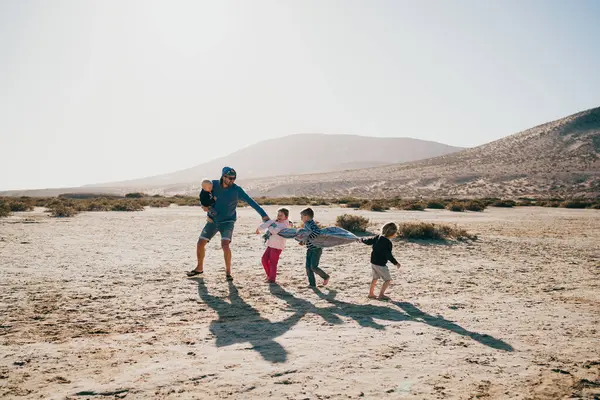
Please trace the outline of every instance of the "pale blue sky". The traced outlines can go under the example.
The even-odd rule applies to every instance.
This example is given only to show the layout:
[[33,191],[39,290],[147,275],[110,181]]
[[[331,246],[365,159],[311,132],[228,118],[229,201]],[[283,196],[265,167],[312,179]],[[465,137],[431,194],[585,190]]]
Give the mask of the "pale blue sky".
[[372,136],[413,137],[462,146],[476,146],[556,118],[600,105],[600,0],[450,1],[354,0],[284,1],[166,1],[0,0],[0,189],[58,187],[144,177],[197,165],[264,139],[305,132],[348,133]]

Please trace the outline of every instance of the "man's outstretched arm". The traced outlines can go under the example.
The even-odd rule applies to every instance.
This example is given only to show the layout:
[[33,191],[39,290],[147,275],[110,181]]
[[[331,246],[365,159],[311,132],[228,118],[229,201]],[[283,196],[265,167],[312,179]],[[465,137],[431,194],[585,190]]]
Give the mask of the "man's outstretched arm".
[[237,188],[239,192],[239,198],[249,204],[253,209],[258,212],[264,221],[270,220],[267,214],[262,207],[251,198],[241,187],[237,186]]

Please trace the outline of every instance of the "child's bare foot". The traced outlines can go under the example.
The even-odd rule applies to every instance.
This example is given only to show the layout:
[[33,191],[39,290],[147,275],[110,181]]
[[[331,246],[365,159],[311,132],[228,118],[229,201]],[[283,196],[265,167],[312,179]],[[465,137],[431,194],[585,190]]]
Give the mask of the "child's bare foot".
[[326,286],[328,283],[330,278],[326,278],[323,282],[323,286]]
[[380,295],[378,298],[378,299],[383,301],[387,301],[391,300],[390,297],[389,297],[385,295]]

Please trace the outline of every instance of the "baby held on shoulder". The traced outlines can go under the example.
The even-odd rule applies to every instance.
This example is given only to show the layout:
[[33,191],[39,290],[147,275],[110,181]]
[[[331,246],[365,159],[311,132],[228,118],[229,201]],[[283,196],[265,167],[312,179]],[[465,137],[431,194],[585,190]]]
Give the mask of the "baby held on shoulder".
[[213,189],[213,185],[212,181],[208,179],[204,179],[201,185],[202,189],[199,196],[201,205],[207,212],[207,218],[209,222],[213,222],[214,216],[215,218],[216,213],[213,207],[217,199],[212,193]]

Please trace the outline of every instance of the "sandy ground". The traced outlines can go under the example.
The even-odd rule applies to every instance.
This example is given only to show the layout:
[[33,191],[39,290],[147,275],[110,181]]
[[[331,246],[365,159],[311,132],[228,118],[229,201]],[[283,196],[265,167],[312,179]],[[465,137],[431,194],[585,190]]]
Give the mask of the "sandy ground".
[[[330,285],[315,292],[306,288],[302,248],[291,241],[281,258],[278,288],[265,285],[259,260],[264,244],[253,232],[260,219],[251,209],[241,209],[233,244],[235,282],[226,282],[218,240],[209,244],[204,280],[189,280],[183,274],[195,265],[195,243],[204,219],[199,208],[173,207],[132,213],[85,213],[71,219],[52,219],[38,210],[0,220],[0,397],[57,399],[110,398],[266,398],[289,399],[472,398],[525,399],[594,398],[600,397],[600,211],[543,208],[489,209],[482,213],[392,211],[384,213],[349,211],[367,216],[378,226],[387,221],[423,220],[455,223],[481,238],[473,244],[395,243],[395,254],[404,266],[393,274],[396,283],[390,288],[391,303],[366,299],[370,275],[368,246],[356,244],[325,250],[321,263],[332,276]],[[316,208],[317,220],[329,226],[346,209]],[[301,207],[291,207],[295,221]],[[266,207],[273,216],[275,207]]]

